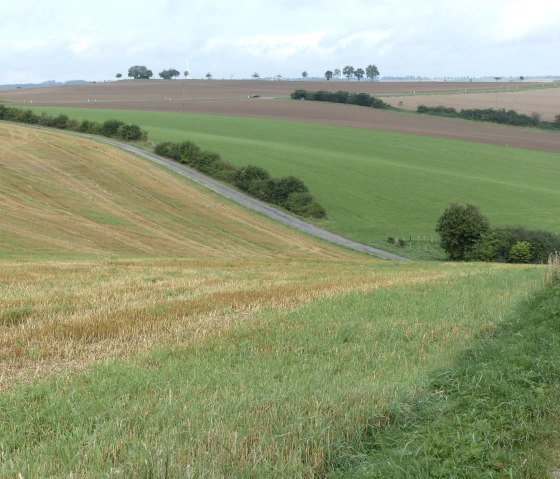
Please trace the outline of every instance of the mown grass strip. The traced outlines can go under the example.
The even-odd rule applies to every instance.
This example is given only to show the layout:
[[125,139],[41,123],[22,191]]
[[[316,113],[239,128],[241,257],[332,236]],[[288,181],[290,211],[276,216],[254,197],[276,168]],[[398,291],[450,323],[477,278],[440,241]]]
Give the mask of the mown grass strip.
[[384,431],[374,431],[358,453],[340,458],[329,478],[505,478],[550,478],[556,464],[560,421],[560,282],[557,281],[522,307],[516,315],[498,328],[494,334],[467,350],[452,367],[440,370],[432,376],[425,394],[392,411],[390,424]]

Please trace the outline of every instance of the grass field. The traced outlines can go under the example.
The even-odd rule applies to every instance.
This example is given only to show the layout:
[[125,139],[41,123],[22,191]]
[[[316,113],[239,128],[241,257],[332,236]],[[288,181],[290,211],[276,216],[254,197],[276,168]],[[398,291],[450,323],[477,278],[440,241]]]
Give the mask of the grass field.
[[[415,263],[401,264],[376,260],[319,243],[220,200],[189,182],[151,164],[97,143],[56,133],[3,124],[0,128],[2,230],[0,275],[0,477],[299,477],[312,478],[340,470],[341,462],[361,451],[372,433],[383,432],[393,412],[424,391],[432,370],[449,365],[461,350],[487,336],[516,309],[518,303],[542,287],[545,272],[541,267],[480,264]],[[544,464],[554,451],[544,449]]]
[[[389,413],[421,390],[431,370],[447,365],[457,353],[483,333],[488,335],[512,310],[517,303],[541,285],[543,272],[535,268],[499,268],[489,265],[472,266],[369,264],[346,265],[347,273],[342,272],[343,287],[314,288],[325,276],[340,275],[341,264],[291,268],[278,263],[238,264],[238,268],[202,265],[176,260],[126,261],[107,262],[3,263],[4,274],[10,274],[11,291],[24,301],[28,311],[3,329],[3,374],[35,382],[26,386],[11,382],[0,398],[0,476],[35,477],[190,477],[316,477],[334,468],[340,460],[362,447],[362,442],[385,427]],[[275,269],[276,285],[262,270]],[[246,290],[253,276],[254,294]],[[34,271],[34,281],[25,277]]]
[[411,238],[434,237],[434,225],[441,212],[453,201],[476,203],[495,226],[518,225],[554,231],[558,229],[557,218],[560,212],[560,192],[556,186],[560,175],[560,163],[556,154],[456,141],[340,127],[268,120],[156,112],[140,112],[101,110],[47,109],[50,113],[65,112],[72,117],[99,120],[115,117],[127,122],[136,122],[148,131],[152,141],[191,139],[205,148],[220,153],[224,159],[237,165],[261,164],[274,175],[294,174],[304,180],[317,198],[326,208],[329,219],[320,223],[326,228],[361,242],[385,246],[387,236]]

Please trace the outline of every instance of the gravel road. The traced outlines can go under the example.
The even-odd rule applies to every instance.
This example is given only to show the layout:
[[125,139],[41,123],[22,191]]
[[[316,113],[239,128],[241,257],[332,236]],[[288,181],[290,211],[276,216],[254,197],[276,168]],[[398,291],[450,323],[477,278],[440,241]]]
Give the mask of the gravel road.
[[320,228],[288,214],[269,205],[247,195],[182,164],[145,151],[137,147],[102,137],[94,137],[99,141],[135,154],[167,168],[196,182],[208,188],[216,193],[248,208],[288,226],[308,234],[335,244],[357,251],[369,254],[383,259],[406,262],[411,260],[404,257],[366,245],[348,239]]

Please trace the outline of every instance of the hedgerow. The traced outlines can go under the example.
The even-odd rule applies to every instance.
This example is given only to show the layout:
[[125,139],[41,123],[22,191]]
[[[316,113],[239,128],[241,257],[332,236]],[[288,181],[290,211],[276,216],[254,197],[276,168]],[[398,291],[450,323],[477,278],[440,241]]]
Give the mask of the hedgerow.
[[545,121],[541,120],[538,114],[529,115],[517,113],[515,110],[495,109],[490,108],[486,109],[463,109],[459,111],[451,107],[439,106],[431,107],[424,105],[419,105],[416,112],[439,116],[452,117],[478,121],[489,122],[517,126],[534,127],[551,130],[560,129],[560,115],[556,115],[554,122]]
[[366,93],[351,93],[343,91],[331,92],[321,90],[317,91],[310,91],[299,89],[290,94],[292,99],[337,103],[350,104],[382,109],[387,109],[392,108],[387,103]]
[[148,134],[137,125],[133,124],[127,124],[119,120],[111,119],[107,120],[102,123],[85,120],[82,121],[74,119],[70,119],[66,114],[60,114],[56,116],[49,115],[44,112],[38,115],[28,108],[27,110],[15,107],[9,107],[5,105],[0,105],[0,120],[16,122],[84,133],[98,135],[130,141],[146,141]]

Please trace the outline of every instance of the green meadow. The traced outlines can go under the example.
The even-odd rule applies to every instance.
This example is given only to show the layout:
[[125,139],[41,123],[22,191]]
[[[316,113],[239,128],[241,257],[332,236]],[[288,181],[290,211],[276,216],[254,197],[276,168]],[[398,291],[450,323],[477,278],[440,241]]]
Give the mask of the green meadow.
[[237,165],[259,164],[275,175],[293,174],[304,180],[318,200],[327,209],[328,219],[319,221],[321,226],[364,243],[385,245],[388,236],[421,239],[435,237],[434,228],[436,219],[452,201],[476,203],[494,226],[520,225],[557,232],[560,209],[560,190],[557,186],[560,175],[560,157],[555,154],[465,142],[341,127],[270,120],[174,113],[48,108],[35,108],[54,114],[62,112],[73,118],[102,121],[111,117],[137,124],[149,132],[150,141],[180,141],[189,139],[206,149],[220,153],[225,160]]

